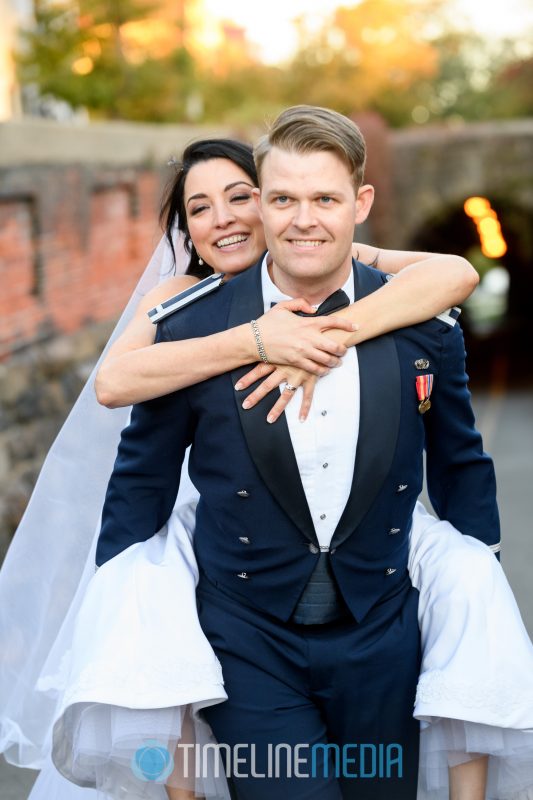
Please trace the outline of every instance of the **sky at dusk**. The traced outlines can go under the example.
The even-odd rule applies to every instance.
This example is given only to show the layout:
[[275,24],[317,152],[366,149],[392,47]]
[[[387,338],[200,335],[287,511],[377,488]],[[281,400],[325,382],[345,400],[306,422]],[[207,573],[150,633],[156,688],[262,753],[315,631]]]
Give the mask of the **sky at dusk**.
[[[342,4],[335,0],[269,0],[264,3],[252,3],[248,0],[204,0],[206,12],[218,18],[235,21],[246,29],[248,37],[258,47],[261,58],[270,63],[275,63],[288,57],[296,44],[295,32],[291,25],[291,20],[298,15],[306,14],[311,25],[319,25],[335,7]],[[533,29],[533,3],[529,0],[508,0],[504,3],[491,3],[487,0],[450,0],[450,8],[457,8],[457,19],[462,18],[466,26],[470,27],[482,35],[489,37],[525,35],[527,29]],[[352,5],[349,1],[343,5]]]

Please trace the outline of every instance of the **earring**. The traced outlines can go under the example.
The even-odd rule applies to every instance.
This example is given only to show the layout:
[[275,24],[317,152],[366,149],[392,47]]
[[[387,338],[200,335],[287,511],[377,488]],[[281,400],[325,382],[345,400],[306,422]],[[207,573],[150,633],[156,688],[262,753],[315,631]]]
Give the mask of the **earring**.
[[193,251],[196,253],[198,260],[199,267],[204,265],[204,261],[203,260],[198,253],[196,249],[193,245]]

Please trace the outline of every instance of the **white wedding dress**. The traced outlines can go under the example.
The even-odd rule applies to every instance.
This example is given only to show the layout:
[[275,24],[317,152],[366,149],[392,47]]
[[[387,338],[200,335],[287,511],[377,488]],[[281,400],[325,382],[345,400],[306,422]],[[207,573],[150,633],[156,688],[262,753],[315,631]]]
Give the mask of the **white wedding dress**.
[[[197,496],[184,466],[178,502],[166,527],[146,542],[134,544],[99,568],[89,584],[77,617],[71,650],[60,660],[52,657],[39,682],[38,690],[60,696],[52,740],[52,760],[38,776],[29,800],[166,799],[165,783],[195,790],[199,796],[226,800],[230,797],[218,762],[177,765],[171,778],[161,753],[173,755],[180,736],[186,707],[194,728],[183,733],[188,743],[195,741],[194,756],[210,749],[202,746],[215,740],[199,713],[201,707],[226,700],[221,668],[198,623],[194,591],[198,573],[191,542]],[[422,721],[419,800],[448,800],[448,765],[470,759],[469,754],[490,753],[488,800],[533,800],[533,650],[505,575],[490,549],[477,540],[460,534],[448,523],[435,520],[420,503],[416,506],[411,535],[409,569],[413,583],[420,592],[419,620],[424,654],[414,713]],[[139,774],[139,754],[151,747],[159,758],[154,774]]]
[[501,566],[489,548],[477,539],[463,535],[447,522],[437,520],[427,512],[418,502],[413,516],[408,567],[412,582],[420,593],[418,616],[422,643],[422,662],[413,715],[421,721],[421,744],[418,800],[448,800],[448,767],[470,760],[469,754],[489,754],[487,800],[533,800],[533,647],[523,623],[513,594]]
[[[71,647],[62,654],[53,649],[37,685],[38,691],[58,697],[56,718],[52,735],[52,762],[41,771],[30,796],[34,800],[76,800],[80,798],[167,800],[164,784],[195,790],[199,795],[218,800],[230,800],[220,761],[206,769],[195,769],[194,758],[196,752],[210,751],[212,759],[216,744],[209,727],[198,714],[202,707],[225,701],[226,697],[220,665],[201,629],[197,616],[195,588],[199,575],[192,544],[198,495],[188,476],[188,460],[183,466],[179,497],[168,523],[148,541],[134,544],[100,567],[89,583],[74,625]],[[185,770],[177,758],[173,774],[164,771],[166,751],[174,756],[176,745],[184,740],[196,746],[182,750],[193,758]],[[139,754],[148,748],[149,766],[155,764],[156,778],[142,773]]]

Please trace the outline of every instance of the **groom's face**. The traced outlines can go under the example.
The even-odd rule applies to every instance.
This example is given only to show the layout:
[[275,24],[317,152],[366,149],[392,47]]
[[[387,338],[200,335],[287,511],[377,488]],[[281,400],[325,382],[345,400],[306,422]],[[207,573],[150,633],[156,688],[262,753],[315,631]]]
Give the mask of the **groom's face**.
[[290,295],[317,296],[333,291],[344,283],[351,271],[351,252],[354,229],[358,214],[358,198],[353,179],[345,163],[333,152],[314,152],[302,154],[287,151],[273,147],[266,156],[262,165],[259,206],[264,226],[266,242],[272,258],[272,279],[283,292]]

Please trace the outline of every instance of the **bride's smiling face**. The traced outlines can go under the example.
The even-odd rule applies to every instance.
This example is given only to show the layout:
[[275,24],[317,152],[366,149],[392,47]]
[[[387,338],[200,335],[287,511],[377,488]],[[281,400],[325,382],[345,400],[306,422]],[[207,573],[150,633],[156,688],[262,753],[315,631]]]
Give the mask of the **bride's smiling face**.
[[215,158],[195,164],[187,174],[184,187],[184,199],[189,233],[194,246],[200,257],[217,272],[223,272],[229,275],[239,273],[256,262],[266,247],[262,224],[252,193],[254,186],[249,176],[231,160],[223,158]]

